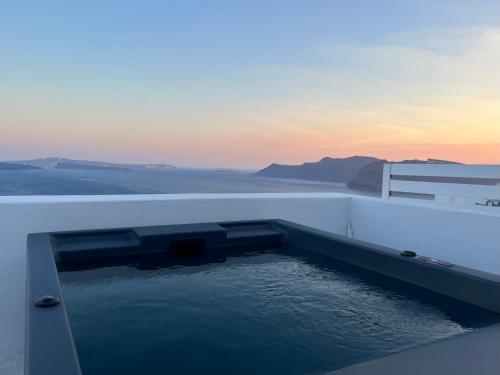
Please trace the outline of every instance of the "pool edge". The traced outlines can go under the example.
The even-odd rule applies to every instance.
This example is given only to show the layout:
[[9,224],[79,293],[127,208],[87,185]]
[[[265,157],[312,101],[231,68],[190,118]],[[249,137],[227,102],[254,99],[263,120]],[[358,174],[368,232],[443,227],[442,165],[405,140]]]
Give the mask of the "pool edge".
[[498,353],[498,346],[500,335],[500,322],[468,333],[458,335],[426,344],[391,355],[363,362],[323,374],[325,375],[394,375],[451,374],[458,375],[472,374],[479,375],[497,375],[500,368],[500,357]]

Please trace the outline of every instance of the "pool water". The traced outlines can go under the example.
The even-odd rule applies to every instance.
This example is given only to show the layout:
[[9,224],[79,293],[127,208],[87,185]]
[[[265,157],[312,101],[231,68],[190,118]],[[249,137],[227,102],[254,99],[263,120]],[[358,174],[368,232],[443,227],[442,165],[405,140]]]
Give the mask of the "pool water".
[[463,333],[491,323],[497,316],[483,310],[422,289],[340,263],[320,255],[294,248],[282,248],[227,257],[223,262],[188,266],[176,266],[141,269],[132,264],[60,273],[63,293],[83,373],[90,374],[317,374],[390,354],[436,340]]

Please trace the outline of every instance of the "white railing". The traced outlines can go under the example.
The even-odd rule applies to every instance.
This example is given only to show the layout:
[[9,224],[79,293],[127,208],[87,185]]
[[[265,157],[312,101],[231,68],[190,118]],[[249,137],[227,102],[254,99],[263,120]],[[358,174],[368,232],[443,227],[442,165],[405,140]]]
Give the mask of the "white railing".
[[[494,206],[500,203],[500,165],[473,165],[451,164],[408,164],[386,163],[384,166],[383,177],[382,198],[423,198],[433,200],[437,202],[488,205]],[[411,177],[424,178],[427,180],[414,181]],[[481,179],[480,182],[474,179]]]

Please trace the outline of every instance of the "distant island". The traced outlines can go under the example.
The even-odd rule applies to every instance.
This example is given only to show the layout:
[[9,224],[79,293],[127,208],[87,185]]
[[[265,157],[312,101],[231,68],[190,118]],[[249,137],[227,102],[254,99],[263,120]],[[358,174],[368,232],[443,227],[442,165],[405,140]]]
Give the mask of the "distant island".
[[300,165],[283,165],[274,163],[263,169],[256,172],[256,175],[269,177],[284,178],[293,178],[309,180],[336,182],[346,183],[352,179],[361,168],[369,164],[381,160],[373,157],[361,156],[353,156],[345,158],[337,158],[325,157],[317,162],[307,162]]
[[130,170],[130,168],[114,166],[92,165],[88,164],[74,163],[60,162],[55,165],[54,169],[59,169],[82,170],[96,170],[113,171],[118,170],[122,171],[126,170]]
[[[300,165],[282,165],[274,163],[263,169],[255,173],[260,176],[279,178],[293,178],[311,180],[345,183],[350,189],[380,193],[382,189],[382,184],[383,164],[389,161],[373,157],[361,156],[354,156],[345,158],[334,158],[326,157],[317,162],[307,162]],[[430,164],[443,163],[456,163],[452,161],[430,159],[426,160],[407,160],[401,161],[398,163]]]
[[117,163],[83,160],[75,160],[66,158],[54,157],[49,157],[47,158],[15,161],[2,163],[3,164],[14,164],[26,166],[26,169],[62,169],[85,170],[105,170],[112,171],[114,170],[119,171],[137,169],[176,169],[176,166],[165,164],[135,164]]
[[41,168],[36,166],[24,164],[5,162],[0,162],[0,170],[26,170],[43,169]]

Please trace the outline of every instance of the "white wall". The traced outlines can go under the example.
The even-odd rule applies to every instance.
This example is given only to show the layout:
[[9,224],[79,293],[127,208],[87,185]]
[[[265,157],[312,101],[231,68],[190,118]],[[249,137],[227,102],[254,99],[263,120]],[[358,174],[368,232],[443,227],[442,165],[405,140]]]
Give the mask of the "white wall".
[[26,237],[28,233],[66,230],[190,223],[200,222],[280,218],[341,234],[345,234],[350,207],[350,197],[339,194],[222,194],[200,195],[155,195],[114,197],[110,196],[92,197],[5,197],[0,199],[0,301],[0,374],[21,374],[23,370],[26,262]]
[[351,204],[352,226],[355,238],[366,241],[402,250],[413,250],[420,254],[446,260],[461,265],[493,273],[500,274],[500,209],[495,207],[470,209],[449,207],[429,203],[413,202],[404,202],[364,198],[354,198]]

